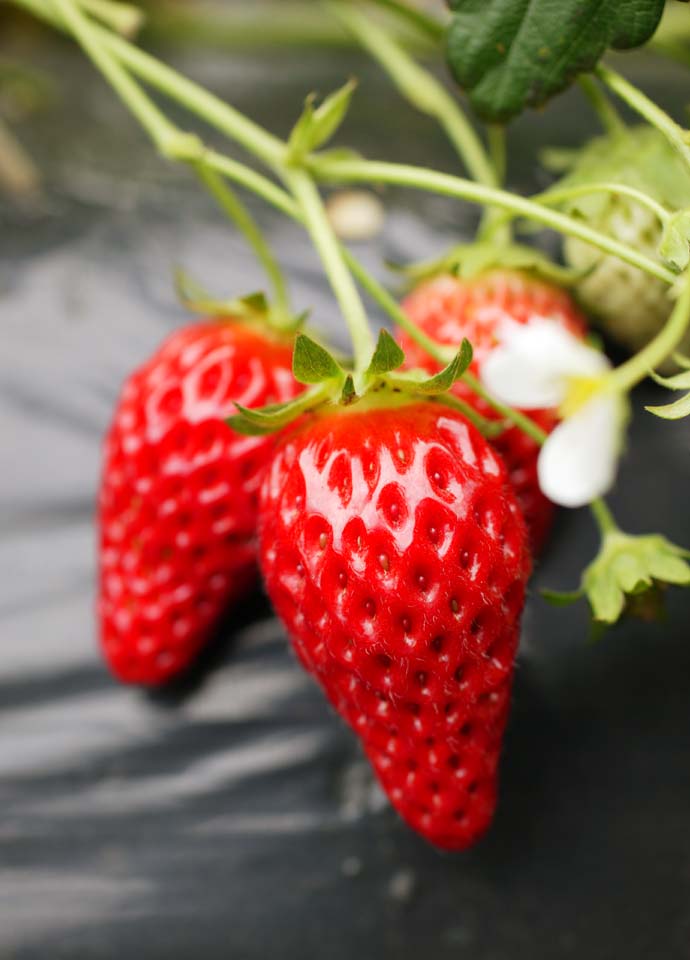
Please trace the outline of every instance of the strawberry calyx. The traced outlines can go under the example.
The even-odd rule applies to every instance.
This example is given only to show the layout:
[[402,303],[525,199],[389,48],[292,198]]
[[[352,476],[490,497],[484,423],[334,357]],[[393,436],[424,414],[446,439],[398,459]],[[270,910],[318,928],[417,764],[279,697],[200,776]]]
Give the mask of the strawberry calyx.
[[682,368],[681,372],[671,377],[664,377],[652,372],[651,376],[660,385],[672,391],[687,391],[683,396],[671,403],[663,405],[645,406],[647,411],[662,419],[675,420],[690,416],[690,359],[680,354],[673,354],[673,361]]
[[665,588],[670,585],[690,586],[690,552],[672,543],[660,535],[628,535],[615,526],[604,534],[600,550],[596,558],[584,571],[579,589],[569,592],[546,590],[542,593],[549,601],[559,606],[568,605],[585,597],[589,602],[595,624],[606,626],[613,624],[624,614],[646,620],[659,618],[663,611],[662,599]]
[[273,432],[282,429],[302,415],[327,405],[338,405],[345,408],[364,401],[387,406],[410,402],[421,397],[438,401],[459,410],[484,432],[492,436],[504,428],[503,422],[488,421],[469,406],[448,392],[472,364],[472,345],[465,339],[448,364],[439,372],[431,376],[424,370],[400,370],[405,361],[405,353],[388,332],[382,328],[370,362],[364,373],[358,376],[320,344],[303,333],[296,335],[293,357],[293,376],[308,388],[292,401],[252,409],[236,404],[238,413],[226,421],[235,431],[253,435]]
[[270,303],[264,292],[258,291],[241,297],[228,299],[217,299],[210,294],[183,270],[178,268],[174,275],[175,288],[179,302],[189,311],[200,316],[216,318],[219,322],[228,323],[236,322],[260,328],[263,333],[281,340],[291,340],[303,326],[308,316],[308,310],[294,316],[280,306]]
[[505,244],[479,241],[474,243],[455,245],[438,258],[407,265],[388,264],[389,268],[403,275],[412,286],[440,275],[450,275],[466,279],[470,279],[495,270],[508,270],[530,274],[538,279],[564,286],[572,285],[582,277],[582,271],[558,265],[541,252],[529,246],[515,243]]

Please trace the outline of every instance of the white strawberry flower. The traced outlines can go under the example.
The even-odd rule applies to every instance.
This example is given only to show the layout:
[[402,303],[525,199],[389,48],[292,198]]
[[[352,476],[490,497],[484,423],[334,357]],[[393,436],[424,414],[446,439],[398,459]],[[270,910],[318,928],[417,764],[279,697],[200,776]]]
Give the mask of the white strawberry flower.
[[563,419],[547,438],[540,452],[538,463],[539,484],[544,494],[555,503],[568,507],[583,506],[607,492],[615,480],[625,412],[624,402],[619,395],[600,388],[611,365],[602,353],[581,341],[555,321],[536,316],[525,325],[507,319],[499,329],[499,343],[482,365],[481,380],[486,389],[503,403],[522,410],[555,408]]

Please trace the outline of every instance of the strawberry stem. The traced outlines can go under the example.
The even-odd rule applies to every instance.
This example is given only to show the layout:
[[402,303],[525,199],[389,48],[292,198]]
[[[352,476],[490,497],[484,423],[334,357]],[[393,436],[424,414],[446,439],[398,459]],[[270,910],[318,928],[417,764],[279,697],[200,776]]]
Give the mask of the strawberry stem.
[[563,234],[574,236],[595,247],[618,258],[671,285],[677,280],[677,274],[631,247],[589,227],[577,219],[552,210],[533,200],[454,176],[429,169],[400,164],[356,159],[337,159],[314,155],[309,164],[318,179],[330,182],[379,182],[427,191],[480,204],[499,207],[519,216],[542,224]]
[[262,265],[272,287],[276,306],[280,314],[286,318],[290,315],[289,295],[284,275],[266,239],[255,220],[234,192],[226,184],[218,173],[202,160],[193,164],[202,183],[217,201],[220,207],[243,235],[253,250],[258,260]]
[[203,145],[174,126],[122,67],[118,61],[105,50],[93,25],[72,0],[53,0],[55,7],[72,30],[77,40],[162,151],[173,156],[180,147],[180,159],[186,159],[222,209],[240,230],[261,263],[273,288],[278,309],[283,314],[289,314],[289,304],[286,284],[280,267],[261,231],[249,212],[230,188],[226,186],[203,154]]
[[620,530],[608,506],[601,497],[590,504],[590,508],[598,527],[603,541],[608,534]]
[[[350,268],[360,283],[373,299],[399,327],[403,329],[433,358],[444,366],[453,355],[452,348],[442,345],[430,338],[417,326],[383,286],[376,281],[354,257],[349,251],[344,251]],[[545,440],[547,435],[526,415],[502,403],[492,396],[472,374],[467,371],[460,378],[477,395],[506,420],[512,423],[541,445]]]
[[606,379],[605,388],[620,393],[626,393],[648,376],[650,372],[662,364],[674,351],[682,341],[690,325],[690,272],[686,272],[680,295],[664,327],[642,350],[611,372]]
[[629,197],[650,210],[659,220],[664,227],[672,215],[663,205],[647,194],[633,187],[623,184],[602,181],[575,185],[567,187],[557,187],[533,196],[531,199],[542,204],[554,205],[594,193],[604,192]]
[[415,7],[410,6],[400,0],[370,0],[376,5],[397,14],[402,20],[411,25],[421,34],[437,43],[442,42],[445,36],[445,27],[438,20]]
[[602,89],[590,75],[582,75],[579,79],[580,88],[590,103],[600,121],[603,128],[608,134],[614,135],[624,131],[626,126],[620,115]]
[[328,2],[325,6],[355,35],[359,42],[380,64],[406,99],[418,110],[435,118],[442,127],[473,179],[491,186],[498,186],[498,177],[485,148],[476,132],[457,102],[435,77],[423,68],[383,29],[370,18],[352,7],[352,3]]
[[[362,183],[372,179],[456,197],[483,205],[495,205],[514,215],[534,220],[556,231],[576,237],[670,284],[675,282],[676,276],[669,270],[625,244],[619,242],[567,215],[551,210],[531,200],[466,180],[422,168],[365,161],[337,161],[316,155],[310,161],[310,168],[325,180],[349,180]],[[90,34],[97,36],[101,45],[137,76],[183,106],[238,143],[276,172],[282,173],[285,144],[216,96],[143,51],[93,23]],[[268,197],[270,182],[211,150],[205,157],[213,168],[257,191],[276,206],[281,202],[277,192]],[[47,0],[12,0],[16,4],[59,28],[66,29],[64,20]],[[180,139],[162,144],[161,148],[167,157],[183,159]]]
[[304,224],[321,259],[349,330],[353,346],[355,374],[361,374],[366,370],[374,350],[374,341],[364,308],[344,255],[326,215],[325,209],[317,188],[310,174],[301,168],[285,169],[283,175],[301,209]]
[[614,70],[603,65],[599,65],[596,69],[596,76],[635,111],[654,127],[660,131],[677,151],[690,170],[690,146],[688,142],[688,132],[672,119],[668,114],[628,80]]
[[145,16],[142,10],[136,6],[121,2],[112,2],[112,0],[80,0],[80,7],[90,15],[123,37],[132,38],[138,33],[144,22]]

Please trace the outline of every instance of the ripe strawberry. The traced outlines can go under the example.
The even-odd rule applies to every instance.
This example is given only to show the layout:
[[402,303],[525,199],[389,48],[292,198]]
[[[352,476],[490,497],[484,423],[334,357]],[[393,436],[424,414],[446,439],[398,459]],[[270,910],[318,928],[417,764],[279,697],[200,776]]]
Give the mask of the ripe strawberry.
[[[473,345],[474,357],[470,371],[479,377],[482,364],[497,342],[497,330],[506,318],[525,324],[534,316],[552,318],[578,336],[584,336],[585,320],[568,294],[555,284],[538,279],[517,270],[495,269],[467,280],[443,273],[421,284],[404,300],[403,307],[415,324],[439,343],[458,345],[465,336]],[[537,473],[538,444],[517,428],[508,428],[492,441],[503,458],[529,531],[532,548],[535,553],[542,548],[552,523],[555,508],[539,489]],[[405,352],[408,365],[433,371],[439,368],[438,364],[402,330],[397,338]],[[498,415],[463,383],[458,381],[452,391],[486,417],[496,419]],[[530,417],[544,430],[551,431],[558,421],[554,410],[529,411]]]
[[506,720],[529,561],[524,524],[500,460],[477,430],[456,412],[430,401],[413,401],[395,407],[373,406],[366,400],[350,409],[314,415],[284,438],[264,479],[260,512],[260,558],[267,589],[305,667],[317,677],[333,705],[359,735],[383,787],[401,816],[439,848],[462,849],[475,841],[488,827],[496,805],[497,765]]
[[125,683],[159,684],[183,669],[204,644],[220,615],[240,596],[256,575],[257,500],[262,475],[276,438],[237,435],[222,420],[234,412],[234,399],[249,407],[293,398],[301,389],[291,375],[291,343],[233,322],[205,321],[175,332],[125,384],[106,440],[99,508],[100,536],[100,582],[99,611],[103,651],[113,673]]

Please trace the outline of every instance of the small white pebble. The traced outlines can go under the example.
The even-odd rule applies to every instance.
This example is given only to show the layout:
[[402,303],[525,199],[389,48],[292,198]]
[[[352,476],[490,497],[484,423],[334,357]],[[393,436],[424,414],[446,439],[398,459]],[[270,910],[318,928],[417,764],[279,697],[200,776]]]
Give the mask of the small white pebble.
[[345,241],[361,241],[373,238],[382,230],[385,216],[382,203],[373,193],[361,190],[344,190],[332,194],[328,200],[326,207],[329,220],[338,237]]
[[415,872],[409,868],[402,868],[395,873],[391,878],[388,888],[388,893],[390,898],[401,903],[407,903],[413,896],[416,883]]
[[353,856],[351,856],[344,859],[341,865],[341,871],[343,876],[351,878],[359,875],[362,870],[362,864],[360,858]]

